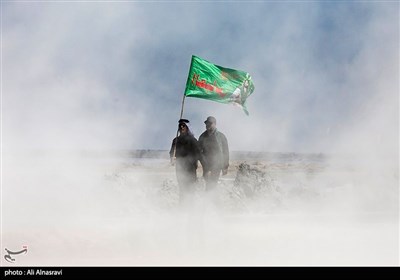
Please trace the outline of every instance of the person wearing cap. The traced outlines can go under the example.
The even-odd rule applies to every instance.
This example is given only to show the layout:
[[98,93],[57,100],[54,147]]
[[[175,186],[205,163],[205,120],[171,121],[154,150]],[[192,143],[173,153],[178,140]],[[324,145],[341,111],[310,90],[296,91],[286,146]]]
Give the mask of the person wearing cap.
[[197,170],[199,156],[198,143],[197,139],[194,136],[189,127],[189,120],[185,119],[180,119],[178,122],[178,128],[179,136],[173,139],[170,151],[170,155],[171,163],[176,166],[176,174],[179,187],[180,199],[181,204],[187,197],[194,193],[195,189],[195,184],[194,184],[197,180],[196,170]]
[[228,170],[229,164],[229,151],[228,142],[226,136],[216,128],[216,120],[214,116],[209,116],[204,123],[205,123],[206,127],[206,131],[201,134],[198,141],[200,153],[200,161],[202,165],[203,169],[203,176],[206,182],[206,191],[214,190],[217,184],[219,178],[222,170],[222,175],[226,175]]

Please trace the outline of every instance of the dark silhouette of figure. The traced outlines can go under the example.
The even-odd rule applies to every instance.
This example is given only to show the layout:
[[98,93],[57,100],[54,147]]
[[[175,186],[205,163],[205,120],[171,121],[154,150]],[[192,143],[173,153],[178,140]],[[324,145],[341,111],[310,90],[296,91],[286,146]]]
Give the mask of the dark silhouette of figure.
[[180,119],[178,122],[178,127],[179,133],[178,137],[173,139],[170,151],[170,155],[171,163],[176,166],[176,173],[177,179],[179,186],[179,195],[181,204],[190,196],[194,194],[195,190],[195,184],[197,180],[196,169],[197,171],[199,157],[198,142],[190,130],[189,125],[189,121],[186,119]]
[[222,175],[226,175],[228,170],[229,164],[229,151],[228,142],[226,136],[216,128],[216,121],[215,117],[209,116],[205,122],[206,127],[206,131],[201,134],[198,142],[200,153],[200,157],[199,159],[202,165],[203,169],[203,174],[206,184],[206,191],[211,191],[215,189],[222,170]]

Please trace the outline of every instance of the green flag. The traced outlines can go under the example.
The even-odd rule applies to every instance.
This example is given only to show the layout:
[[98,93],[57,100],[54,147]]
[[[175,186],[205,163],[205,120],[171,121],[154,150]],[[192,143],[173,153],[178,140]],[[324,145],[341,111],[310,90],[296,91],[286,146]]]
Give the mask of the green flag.
[[241,71],[222,67],[209,62],[196,56],[192,56],[191,64],[185,91],[185,96],[190,97],[195,97],[214,101],[227,104],[233,104],[242,108],[247,115],[246,100],[254,91],[254,86],[251,77],[248,73]]

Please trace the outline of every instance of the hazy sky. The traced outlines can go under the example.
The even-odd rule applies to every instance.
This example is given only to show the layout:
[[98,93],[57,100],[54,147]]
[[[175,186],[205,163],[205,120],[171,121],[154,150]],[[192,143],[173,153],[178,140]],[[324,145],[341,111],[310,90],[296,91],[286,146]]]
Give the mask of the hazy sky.
[[[1,247],[17,250],[23,243],[33,249],[25,259],[27,264],[132,265],[220,264],[243,265],[390,265],[398,263],[399,93],[399,1],[234,1],[136,1],[1,1],[1,169]],[[254,219],[228,213],[226,220],[205,206],[196,213],[189,211],[188,219],[175,211],[156,210],[163,204],[172,201],[163,192],[173,196],[174,167],[157,161],[141,166],[129,161],[76,157],[74,151],[85,149],[104,151],[111,149],[169,149],[177,128],[182,99],[192,54],[222,66],[250,72],[256,89],[248,100],[249,117],[238,107],[195,98],[186,98],[184,117],[190,119],[195,137],[205,130],[204,121],[209,114],[217,117],[217,126],[227,136],[231,150],[279,152],[321,152],[334,154],[323,171],[309,162],[291,166],[289,161],[272,167],[265,175],[276,183],[276,195],[270,192],[275,183],[268,185],[269,191],[247,209],[242,213],[255,214]],[[230,172],[221,185],[228,190],[237,163],[232,162]]]
[[39,148],[44,149],[106,149],[110,148],[157,149],[168,149],[176,131],[182,98],[192,55],[196,55],[219,65],[249,72],[254,79],[255,91],[248,101],[249,117],[237,107],[194,98],[186,98],[184,117],[190,119],[194,133],[198,137],[204,129],[203,122],[208,115],[215,115],[219,129],[227,136],[232,150],[275,151],[305,151],[320,152],[379,149],[385,152],[398,152],[399,100],[399,3],[395,1],[357,2],[336,1],[326,2],[308,1],[290,2],[193,2],[181,1],[129,2],[63,1],[21,2],[2,2],[2,109],[3,149]]

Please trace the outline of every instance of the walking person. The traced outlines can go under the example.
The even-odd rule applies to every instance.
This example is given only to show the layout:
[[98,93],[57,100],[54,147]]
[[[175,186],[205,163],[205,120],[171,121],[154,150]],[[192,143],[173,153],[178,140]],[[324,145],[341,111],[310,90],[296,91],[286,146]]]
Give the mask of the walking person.
[[189,197],[194,195],[195,189],[195,184],[197,180],[196,170],[197,170],[199,156],[198,143],[197,139],[194,136],[189,127],[189,120],[185,119],[180,119],[178,122],[178,129],[179,133],[178,137],[173,139],[170,151],[170,156],[171,164],[176,165],[176,174],[179,187],[179,198],[180,204],[183,204]]
[[198,141],[200,154],[200,161],[202,165],[203,169],[203,176],[205,180],[206,184],[206,191],[211,191],[215,190],[222,170],[222,175],[226,175],[228,171],[229,163],[229,151],[228,142],[226,136],[216,128],[216,120],[214,116],[210,116],[205,120],[206,130],[200,136]]

